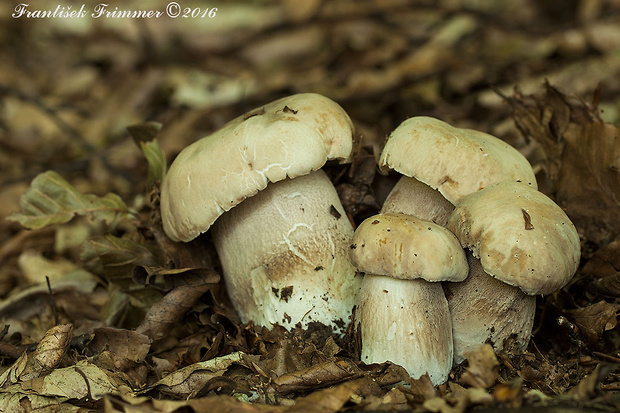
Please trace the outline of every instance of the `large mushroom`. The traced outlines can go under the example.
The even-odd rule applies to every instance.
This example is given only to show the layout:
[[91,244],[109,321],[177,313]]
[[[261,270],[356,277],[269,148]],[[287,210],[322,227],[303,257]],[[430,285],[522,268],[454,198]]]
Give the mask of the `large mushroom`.
[[447,226],[458,238],[463,246],[470,249],[477,259],[470,274],[471,280],[446,286],[453,317],[453,327],[455,334],[455,362],[462,360],[464,353],[491,339],[501,348],[504,344],[500,340],[512,338],[515,350],[523,350],[529,342],[535,308],[535,295],[548,295],[565,286],[576,272],[580,258],[580,243],[578,234],[574,226],[562,209],[544,194],[520,183],[507,181],[498,183],[464,197],[449,218]]
[[220,259],[229,296],[242,321],[270,327],[276,322],[290,329],[298,323],[305,328],[311,322],[319,322],[342,331],[348,322],[361,281],[348,257],[353,230],[330,179],[320,169],[327,160],[349,161],[353,145],[353,126],[349,117],[337,103],[318,94],[297,94],[268,104],[233,120],[219,130],[187,147],[175,159],[162,184],[161,211],[164,229],[168,236],[175,241],[189,241],[212,228],[211,234]]
[[[380,168],[385,171],[393,169],[403,175],[384,202],[383,210],[405,213],[445,226],[455,206],[464,197],[496,183],[506,181],[518,182],[533,189],[537,188],[534,172],[525,157],[514,148],[494,136],[474,130],[457,128],[437,119],[426,117],[414,117],[405,121],[390,134],[380,158]],[[469,255],[468,260],[470,268],[468,279],[459,283],[444,283],[452,317],[455,363],[463,360],[463,352],[491,340],[497,351],[501,351],[505,338],[514,335],[517,342],[522,343],[529,339],[532,323],[530,316],[535,307],[535,298],[522,293],[520,289],[490,278],[482,271],[478,259]],[[526,314],[522,317],[514,317],[511,324],[501,328],[495,326],[505,313]],[[470,311],[474,308],[493,308],[494,311]],[[485,294],[478,293],[484,288]]]
[[453,354],[453,343],[449,309],[440,281],[462,281],[467,275],[468,269],[464,251],[455,236],[445,228],[428,221],[404,214],[378,214],[363,221],[355,231],[351,253],[351,260],[364,275],[356,313],[356,327],[361,337],[361,360],[368,363],[391,361],[404,367],[412,377],[418,378],[427,372],[433,384],[445,383],[452,366]]

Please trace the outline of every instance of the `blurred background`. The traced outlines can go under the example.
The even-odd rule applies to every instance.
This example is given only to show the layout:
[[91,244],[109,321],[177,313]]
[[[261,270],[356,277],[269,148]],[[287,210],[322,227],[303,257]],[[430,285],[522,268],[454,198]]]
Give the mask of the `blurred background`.
[[95,2],[31,2],[27,11],[88,11],[84,18],[13,18],[18,3],[1,2],[0,16],[0,245],[18,231],[20,226],[2,219],[17,208],[19,196],[39,172],[54,169],[84,192],[99,194],[114,192],[129,201],[144,196],[146,185],[146,161],[126,131],[128,125],[154,120],[164,124],[159,139],[169,161],[187,144],[205,136],[239,114],[282,96],[300,92],[319,92],[339,102],[353,118],[366,153],[376,156],[387,134],[406,118],[418,115],[431,115],[458,126],[478,129],[498,136],[520,149],[537,169],[540,156],[535,145],[521,137],[511,117],[513,109],[501,95],[512,96],[516,86],[524,95],[542,90],[545,79],[564,92],[599,104],[605,121],[617,123],[620,101],[620,0],[515,0],[493,1],[465,0],[308,0],[199,2],[191,0],[179,1],[181,16],[137,19],[114,17],[124,11],[149,10],[164,11],[176,3],[133,0],[113,3],[106,10],[114,14],[94,19]]
[[[160,293],[132,279],[135,264],[150,265],[165,258],[154,244],[158,210],[150,198],[147,162],[126,127],[152,120],[164,125],[157,137],[169,163],[188,144],[210,133],[242,113],[284,96],[301,92],[319,92],[339,102],[353,119],[361,145],[354,165],[329,169],[350,216],[356,221],[377,210],[381,197],[375,162],[387,135],[408,117],[423,115],[493,134],[519,149],[531,161],[542,189],[564,207],[580,232],[584,257],[578,277],[564,291],[539,300],[533,350],[517,364],[502,358],[505,382],[514,378],[548,394],[563,394],[603,361],[617,366],[620,359],[617,317],[620,310],[620,141],[617,126],[620,113],[620,0],[348,0],[108,1],[107,15],[93,18],[98,2],[63,0],[58,3],[34,0],[25,9],[33,14],[14,18],[19,1],[0,2],[0,315],[11,328],[14,344],[28,344],[58,322],[51,314],[45,277],[57,282],[78,269],[78,275],[64,284],[53,284],[55,299],[78,333],[90,334],[96,325],[135,327]],[[47,170],[54,170],[84,193],[115,193],[141,214],[138,223],[118,227],[110,238],[101,223],[81,217],[72,223],[29,231],[4,217],[20,209],[19,199],[35,176]],[[221,322],[231,315],[205,299],[196,311],[203,336],[196,336],[198,360],[205,342],[211,343],[206,358],[242,347],[245,330]],[[123,12],[167,10],[179,17],[141,18],[119,17]],[[219,322],[237,330],[224,348]],[[82,17],[36,17],[57,10],[62,13],[86,11]],[[180,339],[192,332],[193,321],[178,324]],[[600,374],[579,390],[590,398]],[[618,391],[617,368],[604,388]],[[172,253],[190,253],[180,245],[167,245]],[[97,287],[102,283],[81,267],[107,279],[105,289]],[[176,363],[180,357],[175,343],[168,343]]]

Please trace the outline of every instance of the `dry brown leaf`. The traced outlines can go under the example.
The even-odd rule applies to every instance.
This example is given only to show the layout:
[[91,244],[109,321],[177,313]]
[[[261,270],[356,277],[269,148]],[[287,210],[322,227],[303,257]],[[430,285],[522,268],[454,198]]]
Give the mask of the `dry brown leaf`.
[[[180,279],[178,285],[158,302],[150,308],[141,324],[136,330],[137,333],[143,334],[154,340],[158,340],[164,338],[169,331],[181,320],[184,315],[201,296],[219,282],[220,277],[216,272],[210,269],[195,269],[167,270],[161,269],[157,272],[164,274],[175,273]],[[136,267],[136,271],[150,271],[143,267]],[[154,275],[151,271],[150,276]]]
[[474,351],[466,352],[464,355],[468,362],[468,367],[461,377],[461,381],[474,387],[484,389],[491,387],[495,383],[499,376],[499,363],[494,352],[492,347],[488,344],[484,344]]
[[127,362],[137,363],[144,360],[149,351],[151,343],[151,339],[144,335],[137,332],[124,329],[120,329],[108,327],[94,329],[94,336],[89,345],[90,349],[95,353],[99,353],[106,349],[110,351],[115,355],[118,365],[115,367],[123,369]]
[[617,322],[616,318],[620,312],[620,304],[610,303],[601,301],[594,304],[578,309],[565,311],[566,315],[573,320],[575,324],[586,337],[591,345],[597,342],[605,331],[612,329],[616,326]]
[[307,396],[295,400],[295,405],[286,410],[287,413],[336,413],[349,401],[355,396],[360,388],[364,384],[364,380],[355,380],[346,382],[330,388],[316,391]]
[[589,105],[582,101],[568,96],[546,83],[543,92],[525,97],[517,90],[514,97],[509,99],[513,109],[513,117],[518,128],[526,138],[538,142],[543,150],[546,157],[545,169],[549,181],[540,183],[543,190],[548,191],[557,203],[564,208],[567,214],[575,224],[581,236],[595,243],[608,242],[620,234],[620,133],[618,127],[602,121],[596,104]]
[[360,375],[362,371],[355,363],[347,359],[337,359],[332,361],[328,361],[314,365],[303,370],[285,374],[273,380],[272,384],[276,391],[281,394],[289,394],[300,391],[312,390],[321,387],[329,386]]
[[583,267],[580,273],[596,278],[600,278],[613,275],[620,271],[620,240],[616,240],[598,249]]
[[171,373],[150,387],[144,389],[139,393],[144,394],[156,390],[168,395],[174,395],[182,397],[186,397],[197,394],[212,378],[222,376],[233,363],[242,363],[244,354],[240,352],[236,352],[231,354],[191,365],[175,371]]
[[600,394],[600,383],[610,372],[613,366],[611,365],[606,365],[598,364],[593,372],[581,380],[577,386],[570,389],[568,393],[577,400],[582,401],[589,400]]

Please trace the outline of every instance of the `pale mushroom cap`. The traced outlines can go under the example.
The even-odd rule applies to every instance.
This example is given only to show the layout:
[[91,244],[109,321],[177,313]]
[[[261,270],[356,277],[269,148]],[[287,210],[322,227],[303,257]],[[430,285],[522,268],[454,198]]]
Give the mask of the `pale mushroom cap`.
[[468,267],[465,253],[455,236],[445,228],[428,221],[404,214],[378,214],[363,221],[359,226],[354,234],[351,252],[351,259],[353,263],[360,271],[371,274],[382,275],[400,279],[412,279],[421,278],[427,281],[461,281],[467,277]]
[[561,208],[545,195],[526,185],[509,181],[496,184],[464,198],[449,218],[448,227],[458,238],[463,246],[470,248],[473,254],[480,259],[484,270],[489,274],[506,283],[520,288],[527,294],[549,294],[565,286],[576,272],[580,258],[580,244],[578,234],[573,224]]
[[175,241],[189,241],[206,231],[219,216],[266,187],[268,183],[304,175],[321,168],[327,160],[334,159],[345,161],[349,160],[353,146],[353,125],[345,111],[336,102],[317,94],[308,93],[294,95],[273,102],[230,121],[223,128],[185,148],[174,161],[162,183],[161,196],[161,211],[164,229],[167,235]]
[[413,117],[403,122],[389,136],[380,158],[379,165],[383,171],[392,169],[406,176],[413,177],[439,191],[447,200],[456,205],[462,197],[498,182],[505,181],[522,182],[537,190],[537,183],[531,166],[524,156],[514,148],[500,139],[488,134],[474,130],[457,128],[437,119],[429,117]]

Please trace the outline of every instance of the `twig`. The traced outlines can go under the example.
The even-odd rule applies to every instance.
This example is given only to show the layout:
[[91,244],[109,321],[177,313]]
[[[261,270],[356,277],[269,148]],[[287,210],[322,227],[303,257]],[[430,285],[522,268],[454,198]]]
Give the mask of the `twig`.
[[57,307],[56,304],[53,292],[51,286],[50,280],[48,276],[46,276],[46,280],[51,301],[54,318],[55,325],[59,324]]

